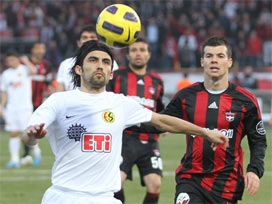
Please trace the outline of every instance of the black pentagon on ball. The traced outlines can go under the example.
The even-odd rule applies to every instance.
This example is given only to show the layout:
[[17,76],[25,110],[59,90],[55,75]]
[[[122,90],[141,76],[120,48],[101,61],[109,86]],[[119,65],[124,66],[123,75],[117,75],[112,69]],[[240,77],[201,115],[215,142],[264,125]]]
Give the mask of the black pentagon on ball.
[[106,38],[105,37],[98,34],[97,35],[99,39],[100,40],[104,42],[106,42]]
[[107,30],[114,33],[119,34],[121,35],[123,32],[123,28],[122,28],[118,26],[114,25],[111,23],[107,21],[104,21],[102,27],[103,28],[106,30]]
[[124,16],[123,17],[124,19],[132,22],[138,22],[138,20],[134,14],[130,12],[126,12]]

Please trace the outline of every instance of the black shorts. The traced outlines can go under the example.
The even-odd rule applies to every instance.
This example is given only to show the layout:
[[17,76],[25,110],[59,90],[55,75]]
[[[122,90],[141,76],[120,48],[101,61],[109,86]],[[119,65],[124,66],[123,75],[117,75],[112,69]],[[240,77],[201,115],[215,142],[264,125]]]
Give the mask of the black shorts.
[[208,191],[192,181],[190,180],[184,179],[181,183],[176,186],[176,190],[174,204],[186,203],[191,204],[236,204],[239,202],[233,202],[220,198],[214,196]]
[[136,164],[138,168],[141,179],[141,186],[145,186],[143,179],[144,176],[151,173],[154,173],[159,175],[162,176],[162,161],[160,155],[159,146],[157,141],[152,142],[142,143],[138,137],[133,136],[125,134],[123,136],[122,152],[122,156],[123,160],[119,168],[127,174],[127,179],[133,180],[132,179],[132,168],[134,164]]

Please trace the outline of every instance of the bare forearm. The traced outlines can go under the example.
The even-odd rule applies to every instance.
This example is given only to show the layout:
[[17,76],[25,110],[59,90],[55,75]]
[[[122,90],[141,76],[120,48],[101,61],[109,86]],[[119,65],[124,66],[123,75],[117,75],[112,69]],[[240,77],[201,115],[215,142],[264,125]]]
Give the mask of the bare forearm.
[[207,130],[191,123],[180,119],[178,118],[162,114],[156,114],[154,121],[153,120],[154,116],[152,119],[151,124],[152,125],[161,130],[164,131],[175,133],[182,133],[194,135],[200,135],[204,137],[205,139],[207,136]]

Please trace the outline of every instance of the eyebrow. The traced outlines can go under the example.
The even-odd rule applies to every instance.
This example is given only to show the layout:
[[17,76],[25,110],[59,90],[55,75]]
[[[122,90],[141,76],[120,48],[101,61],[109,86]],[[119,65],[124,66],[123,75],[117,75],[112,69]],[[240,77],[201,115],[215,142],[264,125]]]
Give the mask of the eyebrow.
[[[89,56],[88,59],[94,59],[98,60],[99,58],[95,56]],[[111,61],[111,59],[109,58],[102,58],[102,60],[107,60]]]

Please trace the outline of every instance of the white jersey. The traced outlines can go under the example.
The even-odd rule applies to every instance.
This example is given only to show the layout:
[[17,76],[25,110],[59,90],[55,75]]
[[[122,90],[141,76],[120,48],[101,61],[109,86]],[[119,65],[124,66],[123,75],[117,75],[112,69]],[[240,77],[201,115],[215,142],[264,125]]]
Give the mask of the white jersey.
[[[73,90],[74,88],[73,82],[72,81],[72,77],[70,73],[71,68],[74,66],[75,62],[75,58],[68,58],[61,62],[57,75],[57,82],[63,84],[66,91],[69,90]],[[119,68],[118,65],[114,59],[113,66],[113,71],[117,70]]]
[[13,110],[20,110],[25,109],[32,110],[32,103],[31,82],[31,76],[30,76],[28,68],[24,65],[20,64],[16,69],[10,68],[9,68],[3,72],[1,82],[1,90],[7,92],[7,98],[6,111]]
[[115,94],[111,92],[105,92],[98,94],[91,94],[77,90],[54,93],[35,111],[30,121],[29,125],[45,123],[45,127],[48,131],[47,135],[53,152],[56,158],[52,171],[52,185],[77,191],[87,192],[94,194],[118,191],[121,187],[121,182],[119,166],[121,157],[122,135],[123,130],[127,127],[141,123],[150,121],[153,113],[135,101],[121,94]]

